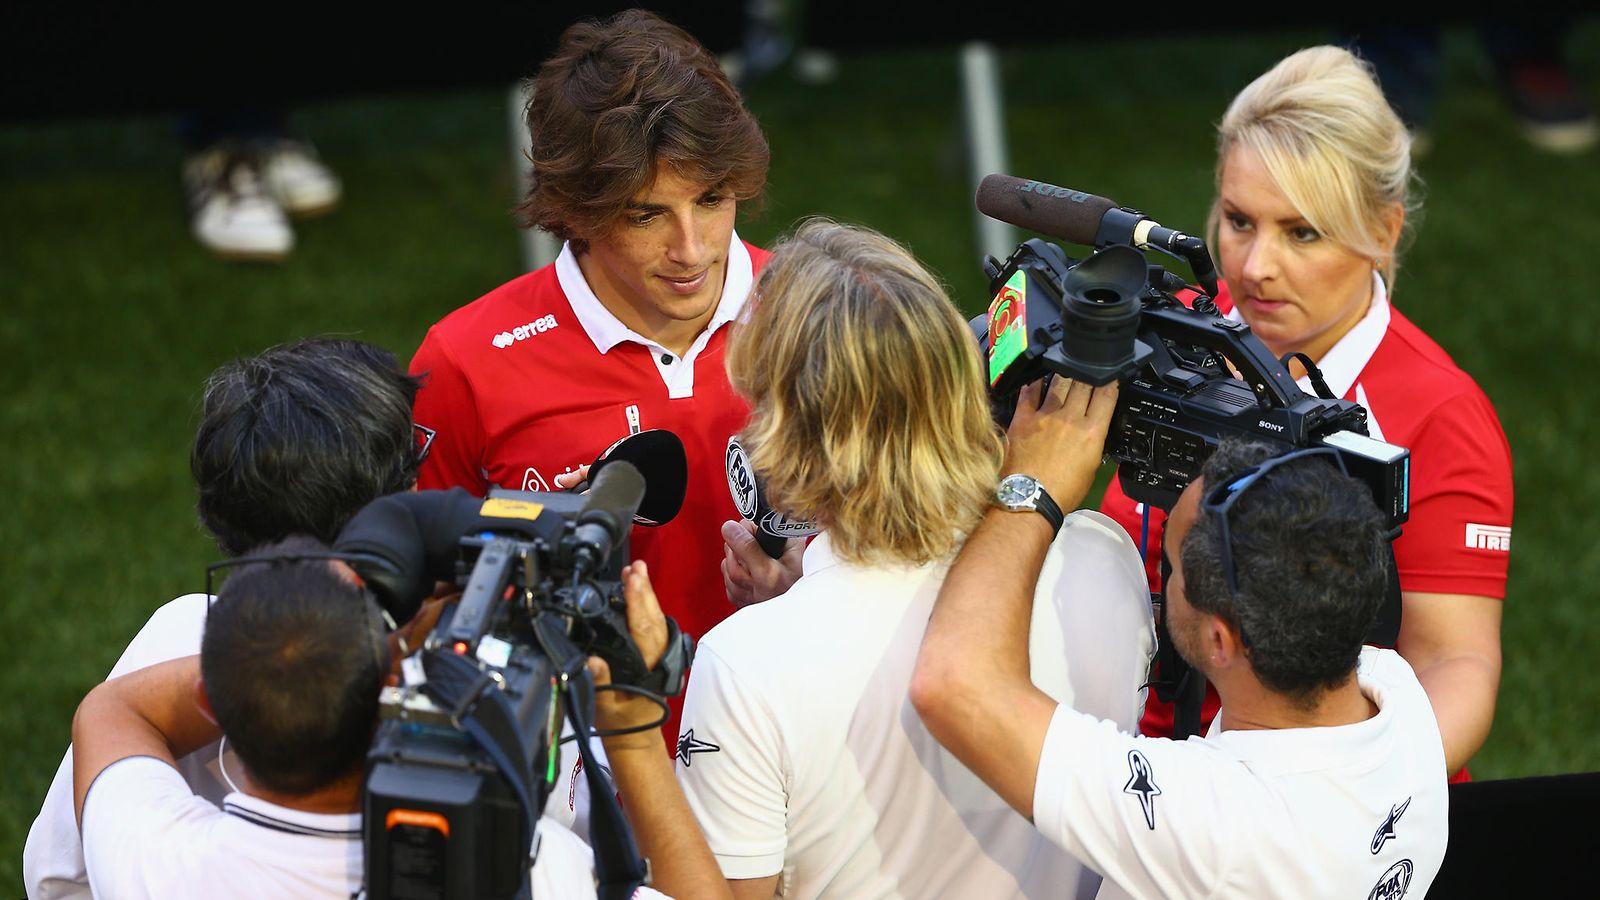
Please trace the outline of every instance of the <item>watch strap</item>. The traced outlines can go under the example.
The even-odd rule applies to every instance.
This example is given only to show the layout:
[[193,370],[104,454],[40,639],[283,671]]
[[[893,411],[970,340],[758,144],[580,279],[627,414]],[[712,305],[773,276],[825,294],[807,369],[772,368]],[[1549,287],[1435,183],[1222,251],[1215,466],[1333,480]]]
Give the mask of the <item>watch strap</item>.
[[1040,482],[1034,508],[1049,522],[1053,534],[1058,534],[1064,523],[1064,513],[1059,505]]

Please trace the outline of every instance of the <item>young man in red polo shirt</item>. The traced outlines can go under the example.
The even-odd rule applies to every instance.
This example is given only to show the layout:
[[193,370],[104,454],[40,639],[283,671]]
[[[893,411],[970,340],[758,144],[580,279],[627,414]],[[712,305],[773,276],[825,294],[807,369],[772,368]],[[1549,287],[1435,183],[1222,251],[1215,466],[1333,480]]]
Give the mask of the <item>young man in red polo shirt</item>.
[[556,262],[511,281],[448,315],[431,328],[412,361],[411,372],[426,378],[415,405],[415,420],[426,449],[418,481],[421,488],[557,490],[574,485],[600,453],[627,435],[653,429],[670,430],[682,440],[689,465],[683,509],[666,526],[633,530],[632,556],[647,562],[666,613],[697,638],[732,611],[720,572],[723,522],[738,518],[725,481],[726,440],[744,425],[748,407],[730,390],[724,369],[724,344],[767,253],[740,240],[734,230],[737,208],[761,200],[770,153],[763,134],[713,56],[690,35],[650,13],[632,9],[602,22],[587,20],[570,27],[536,77],[526,119],[532,141],[532,186],[518,211],[523,225],[545,229],[566,242]]

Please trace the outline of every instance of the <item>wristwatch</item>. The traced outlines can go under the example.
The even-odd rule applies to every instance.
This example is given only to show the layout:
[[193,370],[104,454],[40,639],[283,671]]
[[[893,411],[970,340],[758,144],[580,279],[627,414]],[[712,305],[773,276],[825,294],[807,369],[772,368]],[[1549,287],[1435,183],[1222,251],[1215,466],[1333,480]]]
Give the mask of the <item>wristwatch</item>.
[[996,500],[1008,510],[1021,512],[1036,511],[1050,524],[1053,533],[1058,533],[1064,522],[1064,515],[1058,504],[1045,490],[1042,484],[1035,478],[1025,474],[1015,473],[1002,478],[996,489]]

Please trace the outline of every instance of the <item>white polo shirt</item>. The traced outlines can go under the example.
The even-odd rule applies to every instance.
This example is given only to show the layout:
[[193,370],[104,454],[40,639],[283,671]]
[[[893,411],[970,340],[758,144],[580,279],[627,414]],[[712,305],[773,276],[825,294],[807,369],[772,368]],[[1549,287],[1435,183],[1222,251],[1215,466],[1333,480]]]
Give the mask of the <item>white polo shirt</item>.
[[359,814],[312,814],[284,808],[244,794],[229,793],[221,810],[192,792],[182,776],[168,764],[150,757],[130,757],[112,764],[99,774],[84,801],[83,844],[89,882],[96,897],[173,899],[227,897],[247,900],[291,897],[334,898],[351,897],[361,886],[362,846]]
[[1219,715],[1206,737],[1179,741],[1131,736],[1126,729],[1062,706],[1056,710],[1043,749],[1035,788],[1034,817],[1041,832],[1106,877],[1101,897],[1423,897],[1437,873],[1445,852],[1448,827],[1448,794],[1442,740],[1431,705],[1409,664],[1394,651],[1365,648],[1357,665],[1360,689],[1379,709],[1373,718],[1346,726],[1271,730],[1219,730]]
[[[238,792],[227,794],[221,810],[191,792],[177,770],[151,757],[129,757],[107,767],[95,781],[85,801],[83,831],[89,881],[96,897],[173,900],[208,898],[333,900],[360,896],[363,886],[363,851],[360,814],[314,814],[287,808]],[[596,894],[592,850],[567,827],[546,817],[537,822],[538,852],[530,875],[535,898],[594,898]],[[641,888],[633,895],[638,900],[664,896],[650,888]]]
[[[690,679],[678,745],[678,778],[725,876],[742,879],[779,875],[783,897],[1093,897],[1100,878],[1049,842],[930,735],[907,697],[911,673],[948,564],[859,566],[837,559],[825,532],[804,551],[803,576],[785,595],[738,611],[703,638]],[[1069,515],[1049,554],[1036,591],[1030,638],[1033,681],[1052,698],[1131,729],[1137,720],[1154,639],[1149,599],[1136,550],[1124,530],[1096,512]]]
[[[30,900],[87,900],[91,895],[82,844],[73,805],[73,754],[69,746],[27,836],[23,854],[24,888]],[[109,674],[107,680],[162,662],[199,654],[209,595],[197,593],[181,596],[160,607],[135,636]],[[558,778],[546,802],[545,816],[585,837],[588,833],[589,791],[586,778],[582,775],[575,743],[562,742]],[[192,793],[216,808],[230,792],[219,770],[219,744],[213,743],[177,761],[177,770]],[[606,758],[600,740],[592,739],[591,746],[602,766]],[[227,764],[230,772],[239,772],[242,765],[229,750]],[[571,725],[565,724],[563,735],[571,735]]]

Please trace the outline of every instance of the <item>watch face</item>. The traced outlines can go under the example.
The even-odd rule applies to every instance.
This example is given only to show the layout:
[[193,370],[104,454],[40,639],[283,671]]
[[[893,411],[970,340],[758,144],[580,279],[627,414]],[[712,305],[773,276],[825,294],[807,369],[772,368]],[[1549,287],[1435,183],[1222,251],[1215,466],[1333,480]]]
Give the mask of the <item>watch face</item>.
[[1037,481],[1029,476],[1021,474],[1014,474],[1006,477],[998,484],[996,495],[1000,503],[1009,507],[1032,506],[1037,493]]

